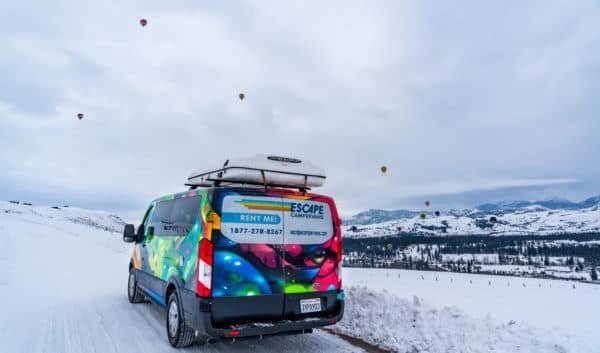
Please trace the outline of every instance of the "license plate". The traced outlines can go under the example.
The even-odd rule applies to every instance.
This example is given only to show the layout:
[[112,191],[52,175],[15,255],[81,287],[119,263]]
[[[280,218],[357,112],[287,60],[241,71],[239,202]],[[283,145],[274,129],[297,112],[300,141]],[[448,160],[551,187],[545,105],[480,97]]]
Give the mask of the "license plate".
[[320,298],[315,298],[311,299],[301,299],[300,302],[300,309],[301,313],[308,313],[317,312],[321,311],[321,302]]

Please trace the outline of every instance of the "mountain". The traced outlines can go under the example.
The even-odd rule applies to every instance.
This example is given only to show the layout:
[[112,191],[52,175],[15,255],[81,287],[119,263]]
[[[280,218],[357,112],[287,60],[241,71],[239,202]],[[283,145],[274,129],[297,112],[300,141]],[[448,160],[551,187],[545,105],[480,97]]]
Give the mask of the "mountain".
[[527,201],[521,200],[496,203],[487,203],[470,209],[442,211],[438,216],[428,211],[423,219],[420,212],[401,210],[390,211],[378,210],[371,210],[360,213],[345,221],[343,232],[345,237],[360,237],[387,236],[403,234],[444,235],[521,235],[537,234],[542,235],[566,233],[600,232],[600,196],[595,196],[580,202],[574,202],[557,198],[540,201]]
[[596,211],[600,206],[600,195],[598,196],[592,197],[585,200],[579,203],[579,207],[586,208],[596,208]]
[[364,225],[384,222],[393,220],[409,218],[413,218],[419,214],[419,212],[404,210],[390,210],[370,209],[370,210],[361,212],[355,215],[348,219],[344,220],[344,224],[353,225]]
[[46,223],[51,224],[59,222],[85,226],[100,230],[116,233],[122,233],[125,223],[119,216],[103,211],[97,211],[65,206],[61,207],[57,206],[42,206],[32,205],[28,203],[12,201],[10,202],[0,201],[0,216],[18,216],[18,219],[24,220],[33,223]]
[[598,196],[592,197],[580,202],[574,202],[569,200],[558,198],[554,198],[538,201],[528,201],[524,200],[512,201],[505,201],[497,203],[488,203],[477,206],[474,208],[487,212],[508,211],[536,205],[550,209],[556,210],[557,209],[566,209],[570,210],[583,209],[597,206],[600,202],[600,195]]

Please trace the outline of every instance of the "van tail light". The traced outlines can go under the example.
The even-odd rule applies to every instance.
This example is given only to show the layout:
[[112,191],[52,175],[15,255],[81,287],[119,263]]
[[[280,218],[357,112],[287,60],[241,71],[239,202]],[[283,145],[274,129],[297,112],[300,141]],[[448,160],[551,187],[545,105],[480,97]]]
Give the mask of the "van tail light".
[[207,298],[211,297],[212,293],[212,276],[213,254],[213,243],[206,239],[202,238],[199,245],[198,267],[197,296]]
[[336,261],[339,265],[342,261],[342,239],[341,235],[336,235],[337,240],[336,243]]
[[342,222],[340,221],[336,227],[334,239],[336,243],[336,253],[337,273],[338,285],[338,289],[342,289],[342,259],[343,261],[342,254],[342,238],[341,229],[339,225]]
[[340,239],[338,245],[339,243],[337,254],[337,273],[338,285],[338,289],[342,289],[342,247],[341,236],[338,238]]

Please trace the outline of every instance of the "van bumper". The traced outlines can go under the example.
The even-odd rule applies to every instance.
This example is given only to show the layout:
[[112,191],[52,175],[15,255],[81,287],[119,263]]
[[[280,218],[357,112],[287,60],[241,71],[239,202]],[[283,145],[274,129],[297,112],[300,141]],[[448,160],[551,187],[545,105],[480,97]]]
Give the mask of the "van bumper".
[[[344,310],[343,290],[339,292],[337,303],[337,308],[336,312],[328,315],[285,320],[239,324],[213,325],[210,308],[211,308],[211,299],[198,298],[194,296],[195,305],[190,306],[193,310],[185,312],[185,319],[187,324],[197,331],[199,336],[203,336],[207,338],[231,338],[250,337],[299,333],[309,333],[314,328],[322,327],[335,324],[342,319]],[[187,301],[190,305],[191,300]]]

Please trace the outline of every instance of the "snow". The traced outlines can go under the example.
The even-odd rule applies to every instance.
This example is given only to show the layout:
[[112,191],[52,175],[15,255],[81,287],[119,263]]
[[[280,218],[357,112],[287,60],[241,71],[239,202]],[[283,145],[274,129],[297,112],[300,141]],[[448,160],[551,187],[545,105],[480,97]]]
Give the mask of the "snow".
[[566,266],[546,266],[542,267],[523,265],[500,265],[496,264],[494,265],[480,265],[481,270],[486,272],[503,273],[517,275],[534,275],[541,276],[545,275],[557,278],[576,280],[591,281],[590,271],[575,271],[574,267]]
[[[517,351],[516,346],[520,352],[600,352],[600,334],[598,336],[600,285],[576,283],[566,281],[426,271],[414,271],[390,269],[377,269],[345,268],[343,281],[346,289],[364,286],[368,287],[368,294],[376,297],[372,301],[367,297],[363,303],[354,288],[348,291],[347,319],[337,325],[344,333],[353,330],[375,344],[385,335],[395,335],[400,352],[404,346],[404,337],[412,335],[414,343],[427,343],[428,337],[442,346],[429,346],[429,352],[508,352]],[[360,328],[355,315],[368,315],[360,312],[363,307],[372,309],[382,315],[363,320],[368,327]],[[452,350],[450,341],[462,333],[467,339],[463,340],[465,346],[458,350]],[[403,318],[412,309],[418,322],[416,327],[407,327]],[[489,342],[497,342],[493,350],[485,344]],[[419,306],[410,304],[414,297],[418,298]],[[556,344],[560,349],[551,350],[549,344]],[[476,323],[476,331],[471,327],[470,322]],[[436,342],[442,339],[448,339],[445,343]],[[505,328],[510,334],[497,328]],[[453,317],[450,312],[458,316]]]
[[[120,234],[106,231],[84,222],[76,222],[71,219],[73,214],[106,225],[111,225],[108,213],[82,210],[70,210],[66,213],[46,207],[33,207],[1,203],[0,208],[0,235],[3,244],[0,259],[0,352],[99,353],[138,352],[150,353],[167,352],[319,352],[363,352],[334,335],[318,330],[311,335],[269,337],[260,342],[254,340],[232,343],[224,341],[206,346],[197,345],[185,350],[172,349],[167,340],[164,325],[164,313],[157,305],[148,303],[133,305],[128,302],[126,293],[127,271],[131,246],[122,242]],[[10,207],[11,213],[3,212]]]
[[495,253],[483,254],[473,254],[467,253],[465,254],[441,254],[441,262],[452,262],[452,261],[456,262],[460,260],[465,261],[475,261],[476,263],[489,264],[495,264],[499,262],[499,255]]
[[[166,341],[163,310],[153,304],[130,305],[126,296],[127,265],[130,257],[131,246],[122,242],[120,233],[108,231],[119,227],[122,221],[109,213],[70,208],[57,210],[42,206],[28,206],[0,203],[0,235],[4,243],[0,259],[0,352],[175,352]],[[346,313],[342,322],[335,326],[338,331],[399,352],[426,352],[430,353],[463,352],[600,352],[600,335],[596,335],[600,314],[600,286],[577,283],[575,289],[572,282],[468,274],[345,268],[344,275],[347,299]],[[313,335],[271,337],[260,341],[220,342],[206,346],[197,345],[182,351],[213,352],[363,352],[338,336],[317,329]]]
[[61,224],[67,222],[78,224],[84,224],[97,229],[107,231],[120,233],[125,223],[121,218],[116,215],[102,211],[92,211],[75,207],[49,206],[29,206],[21,204],[15,204],[8,202],[0,201],[0,214],[11,215],[19,215],[18,219],[33,223],[42,223],[48,225],[52,225],[55,223]]
[[[480,320],[475,320],[458,307],[445,307],[438,309],[427,304],[417,297],[406,299],[385,291],[381,292],[370,289],[365,286],[351,287],[347,296],[346,319],[335,327],[337,332],[355,336],[386,349],[397,352],[462,353],[505,352],[582,352],[591,351],[589,346],[579,345],[567,336],[547,336],[550,332],[534,328],[522,323],[512,322],[500,322],[488,316]],[[573,348],[577,344],[577,349]]]

